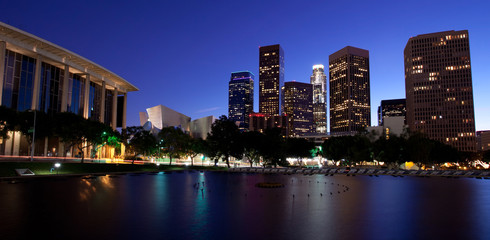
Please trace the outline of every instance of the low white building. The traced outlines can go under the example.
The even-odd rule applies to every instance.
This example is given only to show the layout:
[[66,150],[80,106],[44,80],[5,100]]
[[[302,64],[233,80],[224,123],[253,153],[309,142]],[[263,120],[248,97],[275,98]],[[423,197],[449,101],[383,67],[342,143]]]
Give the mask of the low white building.
[[162,105],[157,105],[157,106],[146,109],[146,112],[140,112],[140,123],[146,130],[150,131],[154,134],[157,134],[162,128],[169,127],[177,127],[190,135],[195,138],[201,138],[206,139],[207,135],[211,130],[212,125],[216,119],[214,116],[209,116],[201,118],[191,121],[191,117],[189,117],[181,113]]

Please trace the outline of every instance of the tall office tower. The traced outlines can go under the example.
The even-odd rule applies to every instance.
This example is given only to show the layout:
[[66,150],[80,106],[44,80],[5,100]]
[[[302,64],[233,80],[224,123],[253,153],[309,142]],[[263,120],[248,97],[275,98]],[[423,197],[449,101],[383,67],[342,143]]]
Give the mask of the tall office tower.
[[248,130],[249,126],[249,115],[253,112],[254,86],[254,76],[251,72],[247,71],[241,72],[232,72],[229,84],[229,108],[228,115],[229,119],[237,123],[241,131],[242,130]]
[[310,82],[313,86],[313,118],[315,130],[316,133],[322,133],[322,134],[326,133],[326,125],[327,127],[326,118],[326,76],[324,72],[324,66],[320,64],[313,66],[313,73],[310,78]]
[[380,105],[378,109],[378,125],[381,126],[383,125],[383,118],[386,117],[402,117],[404,118],[404,122],[406,122],[405,117],[406,119],[406,99],[393,99],[389,100],[382,100]]
[[282,103],[281,89],[283,85],[284,73],[284,52],[278,43],[277,45],[264,46],[259,48],[259,112],[265,114],[276,115],[281,113],[281,101]]
[[362,129],[369,126],[371,121],[370,114],[370,86],[369,63],[369,51],[349,46],[329,55],[330,113],[330,132],[334,135],[348,135],[353,134]]
[[450,31],[419,35],[408,40],[404,52],[407,111],[407,123],[411,131],[420,131],[428,137],[448,144],[462,151],[475,151],[476,147],[472,81],[468,30],[461,31]]
[[313,115],[313,106],[312,102],[313,96],[313,88],[312,84],[298,82],[292,81],[294,82],[286,82],[283,88],[284,100],[283,104],[284,108],[284,113],[288,119],[287,123],[288,125],[288,136],[290,137],[301,136],[305,134],[314,132]]

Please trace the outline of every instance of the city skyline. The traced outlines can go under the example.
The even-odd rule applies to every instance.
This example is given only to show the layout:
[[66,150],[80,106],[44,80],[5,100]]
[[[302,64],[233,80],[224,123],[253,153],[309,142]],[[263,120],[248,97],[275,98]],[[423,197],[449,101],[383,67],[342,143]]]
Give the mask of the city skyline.
[[[476,131],[490,129],[490,97],[486,93],[490,87],[486,55],[490,50],[486,43],[490,33],[485,25],[485,7],[490,4],[477,1],[467,3],[440,1],[419,3],[416,16],[396,3],[315,3],[315,9],[312,4],[276,4],[272,2],[251,2],[247,4],[229,3],[211,4],[195,3],[190,7],[183,3],[161,3],[136,5],[128,3],[97,2],[73,5],[69,3],[58,4],[53,8],[61,14],[43,14],[52,10],[50,6],[39,2],[19,3],[10,1],[2,4],[7,11],[0,17],[1,21],[68,49],[106,67],[134,84],[141,91],[129,94],[127,126],[138,125],[138,112],[161,103],[181,112],[186,112],[193,119],[211,115],[218,116],[227,114],[227,82],[231,71],[247,70],[258,76],[257,47],[280,43],[285,53],[285,81],[308,82],[311,74],[311,66],[318,64],[328,65],[328,56],[344,46],[350,45],[370,50],[371,96],[371,125],[377,125],[377,108],[382,100],[405,98],[403,62],[403,48],[410,37],[422,34],[453,30],[468,30],[471,39],[470,48],[474,94]],[[333,25],[324,17],[327,12],[332,20],[348,12],[353,13],[347,21]],[[228,11],[239,6],[243,12],[250,13],[250,18],[239,18],[236,11]],[[105,13],[99,18],[87,17],[86,12]],[[277,6],[280,11],[269,13],[266,9]],[[315,32],[315,38],[307,38],[310,32]],[[79,10],[76,14],[69,10],[75,7]],[[255,101],[254,111],[258,111],[258,101]],[[260,80],[256,78],[256,90]]]

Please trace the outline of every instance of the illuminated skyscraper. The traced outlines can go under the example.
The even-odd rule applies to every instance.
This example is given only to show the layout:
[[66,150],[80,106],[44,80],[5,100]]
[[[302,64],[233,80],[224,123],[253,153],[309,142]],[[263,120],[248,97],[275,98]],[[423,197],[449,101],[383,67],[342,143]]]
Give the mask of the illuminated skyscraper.
[[313,66],[313,73],[310,78],[310,82],[313,88],[313,120],[316,133],[322,133],[322,134],[326,133],[326,125],[327,127],[326,118],[326,76],[324,72],[324,66],[320,64]]
[[407,124],[411,131],[420,131],[428,137],[448,144],[462,151],[475,151],[476,147],[472,81],[468,30],[461,31],[450,31],[419,35],[408,40],[404,51],[407,117]]
[[330,113],[330,132],[334,135],[344,135],[353,134],[362,129],[369,126],[371,121],[370,114],[370,85],[369,62],[369,51],[349,46],[329,55]]
[[244,130],[249,128],[249,116],[253,111],[254,80],[254,75],[250,72],[244,71],[242,72],[232,72],[229,84],[229,108],[228,115],[229,119],[237,123],[240,129]]
[[283,85],[284,73],[284,55],[283,50],[278,43],[277,45],[264,46],[259,48],[259,112],[264,114],[277,115],[281,113],[281,89]]
[[312,84],[298,82],[292,81],[294,82],[286,82],[283,88],[284,104],[283,102],[284,109],[284,113],[287,117],[288,131],[288,137],[301,136],[310,133],[314,132],[313,115],[313,106],[312,102],[313,96],[313,91]]

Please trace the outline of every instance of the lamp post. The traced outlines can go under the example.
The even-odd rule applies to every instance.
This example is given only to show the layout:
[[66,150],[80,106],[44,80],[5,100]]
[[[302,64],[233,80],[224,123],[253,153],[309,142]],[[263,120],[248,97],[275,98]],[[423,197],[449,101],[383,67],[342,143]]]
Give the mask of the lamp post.
[[59,167],[62,165],[59,163],[55,163],[55,165],[54,165],[57,171],[57,176],[59,172],[58,173],[59,169]]
[[34,113],[34,117],[33,132],[32,142],[31,149],[31,156],[30,160],[31,162],[33,161],[33,157],[35,148],[35,137],[36,121],[36,112],[38,111],[34,110],[33,109]]

